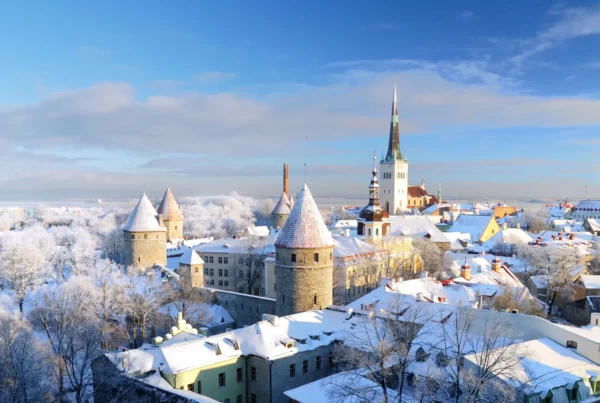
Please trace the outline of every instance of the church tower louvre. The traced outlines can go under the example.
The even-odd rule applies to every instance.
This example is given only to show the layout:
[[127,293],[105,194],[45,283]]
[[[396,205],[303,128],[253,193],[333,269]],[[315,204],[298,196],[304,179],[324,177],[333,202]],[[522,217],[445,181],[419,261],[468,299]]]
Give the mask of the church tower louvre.
[[276,264],[275,268],[277,281],[276,314],[282,316],[317,309],[323,309],[332,304],[333,284],[333,253],[334,241],[325,223],[306,183],[298,194],[294,205],[288,217],[275,242],[276,254]]
[[162,215],[157,212],[144,192],[128,219],[122,227],[124,238],[125,265],[143,269],[157,265],[161,265],[166,266],[167,261],[166,250],[166,234],[167,230],[164,225]]
[[386,211],[393,215],[398,214],[407,208],[408,204],[408,163],[405,155],[403,156],[400,146],[400,141],[398,115],[396,83],[394,80],[393,100],[387,153],[380,163],[381,177],[381,201]]
[[375,153],[373,157],[374,162],[372,172],[372,178],[369,187],[369,202],[361,211],[357,220],[358,221],[357,234],[365,237],[366,242],[375,243],[380,241],[382,237],[388,235],[389,229],[389,216],[386,210],[380,204],[380,188],[377,176],[377,169],[376,164],[377,158]]
[[183,239],[183,228],[184,218],[181,207],[177,202],[170,188],[167,188],[158,209],[158,214],[162,215],[165,227],[167,231],[166,236],[168,240],[174,240]]

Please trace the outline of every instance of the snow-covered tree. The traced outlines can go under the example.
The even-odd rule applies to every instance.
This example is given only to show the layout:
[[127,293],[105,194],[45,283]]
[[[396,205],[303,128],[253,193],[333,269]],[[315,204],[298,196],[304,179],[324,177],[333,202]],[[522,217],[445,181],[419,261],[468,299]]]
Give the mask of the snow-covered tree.
[[96,263],[93,271],[92,278],[93,282],[96,287],[96,299],[89,302],[96,304],[98,317],[100,324],[100,331],[102,335],[102,344],[104,349],[108,350],[111,344],[117,344],[124,338],[126,338],[126,333],[121,322],[121,317],[125,315],[129,301],[125,291],[121,271],[107,260],[101,260]]
[[31,327],[25,319],[8,313],[0,309],[0,402],[25,402],[48,401],[52,400],[50,395],[51,385],[51,370],[44,346],[37,340]]
[[59,277],[66,280],[71,274],[80,275],[86,275],[90,274],[90,270],[94,265],[96,258],[96,250],[98,246],[98,240],[96,236],[92,234],[84,227],[72,227],[60,226],[53,229],[53,234],[56,240],[57,248],[53,259],[55,271]]
[[159,309],[162,305],[162,297],[158,289],[160,287],[154,277],[154,270],[147,273],[141,272],[132,267],[128,267],[126,276],[125,291],[129,301],[127,313],[128,319],[127,330],[131,345],[137,349],[139,341],[146,341],[148,331],[154,328]]
[[258,295],[261,293],[256,293],[256,288],[260,288],[261,281],[264,270],[264,260],[267,256],[267,240],[260,237],[253,237],[252,236],[243,240],[243,252],[239,255],[234,256],[232,260],[233,267],[237,267],[239,271],[236,276],[236,289],[241,292]]
[[114,262],[119,264],[123,263],[124,259],[124,243],[123,232],[120,227],[115,227],[110,231],[102,235],[101,245],[101,249],[103,258],[108,259]]
[[173,281],[163,287],[162,291],[162,304],[173,304],[176,311],[181,313],[188,323],[197,324],[210,322],[212,318],[210,311],[206,308],[211,301],[211,296],[202,291],[202,289],[196,287],[192,287],[189,278],[189,274],[181,271],[177,271],[180,275],[181,281]]
[[3,238],[0,256],[0,279],[13,291],[15,299],[18,304],[20,312],[23,312],[23,303],[29,291],[35,286],[44,281],[45,269],[46,266],[42,252],[34,245],[30,243],[25,243],[21,236],[12,236]]
[[50,346],[53,352],[57,378],[59,399],[63,399],[69,394],[77,403],[89,401],[93,394],[93,381],[90,366],[92,361],[102,353],[101,346],[102,342],[101,333],[98,327],[97,308],[93,301],[98,301],[98,295],[91,279],[81,276],[75,276],[62,285],[38,290],[34,298],[34,308],[30,314],[31,322],[46,334]]
[[427,239],[420,237],[413,237],[412,240],[414,248],[416,248],[423,262],[423,270],[424,270],[437,279],[442,279],[447,276],[446,271],[450,268],[452,261],[444,251],[435,244]]

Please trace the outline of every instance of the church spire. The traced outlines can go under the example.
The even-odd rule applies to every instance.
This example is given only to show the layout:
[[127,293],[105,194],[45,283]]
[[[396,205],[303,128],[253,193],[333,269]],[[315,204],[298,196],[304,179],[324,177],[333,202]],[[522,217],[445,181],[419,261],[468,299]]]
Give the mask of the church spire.
[[392,112],[390,128],[389,140],[388,149],[386,157],[386,161],[398,159],[402,159],[402,155],[400,149],[399,127],[398,120],[397,96],[396,85],[396,79],[394,79],[393,101],[392,108]]
[[374,206],[379,206],[379,185],[377,177],[377,170],[376,166],[377,160],[377,155],[374,149],[373,159],[374,161],[372,173],[372,178],[369,187],[369,205]]
[[441,184],[438,184],[438,189],[437,200],[438,204],[441,204],[442,202],[442,193]]

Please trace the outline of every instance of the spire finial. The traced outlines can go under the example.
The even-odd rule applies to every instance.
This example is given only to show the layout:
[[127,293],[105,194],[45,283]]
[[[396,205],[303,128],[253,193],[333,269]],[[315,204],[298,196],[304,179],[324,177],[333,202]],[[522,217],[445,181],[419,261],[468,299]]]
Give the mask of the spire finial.
[[376,151],[374,148],[373,161],[374,161],[373,166],[373,173],[376,174],[377,172],[376,164],[377,162],[377,158]]

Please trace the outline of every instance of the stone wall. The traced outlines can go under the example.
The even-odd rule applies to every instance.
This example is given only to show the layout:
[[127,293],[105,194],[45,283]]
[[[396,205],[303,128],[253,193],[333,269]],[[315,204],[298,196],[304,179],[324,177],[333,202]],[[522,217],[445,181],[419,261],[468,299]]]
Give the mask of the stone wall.
[[164,225],[167,230],[166,236],[168,240],[175,239],[183,239],[183,220],[164,220]]
[[234,320],[236,328],[252,325],[262,320],[262,314],[274,314],[276,309],[276,304],[274,299],[229,291],[214,289],[208,289],[213,293],[216,303],[224,307]]
[[276,228],[282,228],[286,221],[288,217],[288,214],[272,214],[272,218],[273,226]]
[[125,265],[130,265],[142,269],[158,264],[165,266],[167,262],[166,245],[166,232],[135,232],[135,233],[124,231],[125,259]]
[[[277,248],[276,257],[277,304],[276,315],[283,316],[315,309],[323,309],[332,304],[333,286],[333,247],[328,248],[317,248],[297,249]],[[318,262],[314,261],[314,254],[318,254]],[[296,262],[292,262],[292,255],[295,255]]]

